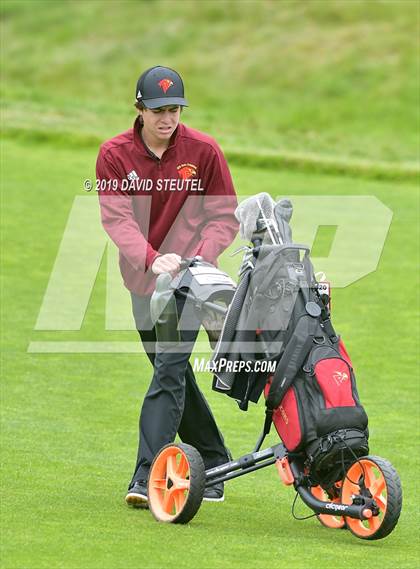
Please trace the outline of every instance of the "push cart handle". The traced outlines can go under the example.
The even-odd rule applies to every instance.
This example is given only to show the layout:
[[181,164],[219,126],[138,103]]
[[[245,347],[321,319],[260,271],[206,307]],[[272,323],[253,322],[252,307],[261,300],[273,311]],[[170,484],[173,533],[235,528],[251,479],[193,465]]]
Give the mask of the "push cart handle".
[[183,270],[191,266],[193,266],[197,263],[195,262],[199,262],[203,260],[201,256],[194,256],[196,257],[182,259],[180,265],[180,270]]

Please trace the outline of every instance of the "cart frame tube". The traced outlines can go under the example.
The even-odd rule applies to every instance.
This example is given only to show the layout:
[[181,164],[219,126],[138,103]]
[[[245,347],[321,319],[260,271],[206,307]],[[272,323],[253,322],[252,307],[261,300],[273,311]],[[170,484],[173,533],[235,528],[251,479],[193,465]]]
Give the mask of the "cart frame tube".
[[278,458],[285,456],[284,445],[280,444],[264,450],[251,453],[244,455],[238,459],[210,469],[206,470],[206,488],[222,482],[241,476],[245,474],[274,464]]
[[[264,450],[250,453],[242,456],[236,460],[206,470],[206,487],[210,487],[216,484],[230,480],[273,464],[288,455],[283,443]],[[299,461],[293,461],[291,458],[290,465],[294,479],[294,486],[304,503],[317,514],[338,515],[344,515],[351,518],[365,520],[372,516],[372,511],[369,503],[359,505],[338,503],[329,501],[321,501],[311,494],[310,487],[304,483],[303,469]],[[368,511],[368,515],[364,514]]]

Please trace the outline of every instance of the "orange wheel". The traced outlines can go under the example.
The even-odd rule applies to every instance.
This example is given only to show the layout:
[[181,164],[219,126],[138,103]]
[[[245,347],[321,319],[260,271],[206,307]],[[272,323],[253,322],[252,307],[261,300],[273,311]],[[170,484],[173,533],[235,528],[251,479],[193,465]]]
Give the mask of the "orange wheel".
[[201,505],[205,486],[205,468],[200,453],[193,447],[186,444],[169,444],[161,449],[152,463],[148,483],[148,496],[149,508],[156,520],[165,522],[180,523],[186,523],[192,519]]
[[[354,496],[365,495],[374,499],[379,512],[366,520],[362,520],[345,517],[347,526],[353,534],[363,539],[374,540],[386,537],[394,528],[398,521],[402,504],[402,492],[400,479],[398,474],[389,461],[375,456],[367,456],[360,459],[350,467],[343,480],[341,495],[342,504],[352,504]],[[361,486],[363,479],[366,490]]]
[[[326,514],[319,514],[315,517],[317,517],[321,524],[329,528],[336,529],[341,529],[347,527],[343,516],[330,515]],[[320,486],[316,486],[311,488],[312,494],[318,499],[322,501],[330,501],[340,503],[340,500],[338,496],[333,498],[330,497],[327,491]]]

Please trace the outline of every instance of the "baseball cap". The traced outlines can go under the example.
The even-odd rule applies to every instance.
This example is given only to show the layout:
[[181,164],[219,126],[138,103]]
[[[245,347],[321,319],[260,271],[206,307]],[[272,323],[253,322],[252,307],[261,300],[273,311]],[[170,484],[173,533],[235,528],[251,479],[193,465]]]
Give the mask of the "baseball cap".
[[154,109],[160,107],[168,105],[189,106],[184,96],[184,88],[182,80],[179,74],[175,71],[167,67],[159,66],[155,66],[145,71],[140,77],[137,82],[136,91],[136,100],[143,103],[146,108]]

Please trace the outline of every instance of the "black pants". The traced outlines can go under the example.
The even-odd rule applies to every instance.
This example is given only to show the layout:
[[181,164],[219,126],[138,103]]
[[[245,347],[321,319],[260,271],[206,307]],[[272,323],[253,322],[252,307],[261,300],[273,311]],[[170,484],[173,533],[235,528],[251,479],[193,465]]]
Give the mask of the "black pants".
[[207,469],[230,460],[229,452],[225,447],[223,437],[217,426],[212,413],[198,386],[189,360],[198,332],[200,324],[189,305],[177,300],[178,311],[182,316],[182,321],[188,322],[188,330],[181,330],[182,350],[168,349],[156,343],[156,331],[152,326],[150,315],[150,297],[140,297],[132,293],[133,314],[140,337],[147,355],[154,368],[152,380],[143,402],[139,420],[139,442],[137,460],[130,487],[135,481],[147,479],[151,463],[154,457],[161,447],[174,441],[177,432],[182,441],[195,447],[200,453]]

